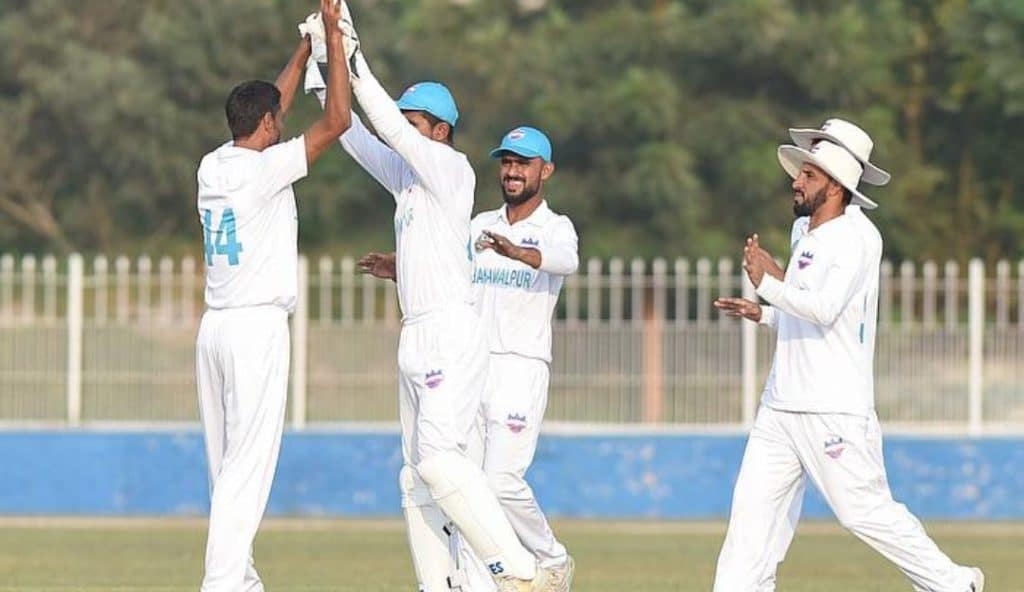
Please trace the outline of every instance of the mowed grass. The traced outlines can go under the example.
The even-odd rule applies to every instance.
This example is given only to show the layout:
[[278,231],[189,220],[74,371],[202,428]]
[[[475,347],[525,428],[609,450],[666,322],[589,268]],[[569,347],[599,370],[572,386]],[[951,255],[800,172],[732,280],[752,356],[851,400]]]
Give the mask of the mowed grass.
[[[205,524],[200,520],[0,519],[0,590],[26,592],[86,590],[91,591],[196,591],[201,581]],[[408,592],[416,590],[400,521],[322,520],[268,520],[256,542],[256,562],[269,592]],[[575,591],[582,592],[709,592],[725,525],[720,523],[685,523],[561,521],[554,527],[577,559]],[[801,529],[780,574],[779,592],[870,592],[911,590],[899,572],[855,538],[829,523],[806,523]],[[989,592],[1024,591],[1024,524],[929,524],[930,531],[942,547],[960,563],[983,566],[987,574]]]

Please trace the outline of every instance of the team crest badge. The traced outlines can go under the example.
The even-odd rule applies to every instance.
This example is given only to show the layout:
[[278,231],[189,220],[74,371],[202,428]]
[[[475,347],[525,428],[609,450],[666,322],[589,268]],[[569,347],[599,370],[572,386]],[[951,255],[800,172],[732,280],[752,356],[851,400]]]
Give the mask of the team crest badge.
[[539,240],[531,237],[521,239],[521,245],[529,247],[539,247]]
[[808,251],[804,251],[800,256],[798,260],[798,267],[802,270],[809,266],[809,265],[813,263],[814,255],[813,253]]
[[507,418],[506,425],[509,429],[511,431],[516,434],[521,433],[527,426],[527,421],[525,415],[509,414]]
[[441,370],[434,370],[427,373],[425,382],[427,387],[431,389],[435,389],[443,382],[444,378],[443,371]]
[[824,446],[825,454],[833,459],[838,459],[845,450],[847,444],[842,437],[833,435],[831,436],[825,441]]

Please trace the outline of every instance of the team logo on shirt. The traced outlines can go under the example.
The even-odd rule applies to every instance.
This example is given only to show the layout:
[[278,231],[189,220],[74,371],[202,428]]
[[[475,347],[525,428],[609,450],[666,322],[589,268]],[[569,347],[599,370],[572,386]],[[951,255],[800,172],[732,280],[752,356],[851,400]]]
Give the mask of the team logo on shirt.
[[825,454],[833,459],[838,459],[844,451],[846,447],[846,442],[841,436],[832,435],[825,441],[824,446]]
[[426,386],[431,389],[435,389],[443,382],[444,378],[443,371],[441,370],[434,370],[427,372],[425,382]]
[[803,251],[798,260],[798,267],[802,270],[809,266],[813,262],[814,256],[813,252],[807,251]]
[[535,247],[539,246],[540,240],[528,237],[521,240],[521,245],[529,247]]
[[512,414],[508,414],[506,424],[510,431],[517,434],[523,431],[527,426],[527,420],[524,415]]

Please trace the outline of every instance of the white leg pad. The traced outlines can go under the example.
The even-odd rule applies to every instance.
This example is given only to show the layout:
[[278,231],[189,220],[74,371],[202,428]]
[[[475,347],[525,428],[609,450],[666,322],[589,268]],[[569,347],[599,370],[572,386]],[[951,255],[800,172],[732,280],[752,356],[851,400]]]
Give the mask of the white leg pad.
[[447,520],[431,497],[429,491],[412,467],[405,465],[400,472],[400,482],[403,511],[406,521],[408,538],[416,575],[422,592],[449,592],[450,588],[449,575],[453,569],[447,534],[444,529]]
[[442,452],[422,461],[416,469],[429,488],[433,499],[456,525],[471,547],[485,563],[494,575],[506,575],[525,580],[533,580],[536,575],[536,560],[521,544],[499,503],[494,493],[490,490],[482,470],[463,456],[453,452]]

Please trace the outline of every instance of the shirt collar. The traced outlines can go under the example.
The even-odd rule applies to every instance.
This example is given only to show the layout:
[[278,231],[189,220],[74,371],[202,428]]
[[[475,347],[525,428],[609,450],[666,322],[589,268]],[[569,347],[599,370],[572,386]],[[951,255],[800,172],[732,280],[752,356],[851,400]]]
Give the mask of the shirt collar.
[[[555,215],[548,206],[546,200],[542,200],[539,206],[525,219],[518,222],[520,224],[526,224],[538,227],[542,227]],[[506,214],[507,210],[507,205],[500,207],[499,214],[499,220],[510,225]]]
[[852,221],[852,216],[857,214],[850,212],[845,212],[844,214],[836,217],[813,229],[808,231],[805,235],[812,235],[818,237],[823,237],[843,228]]

